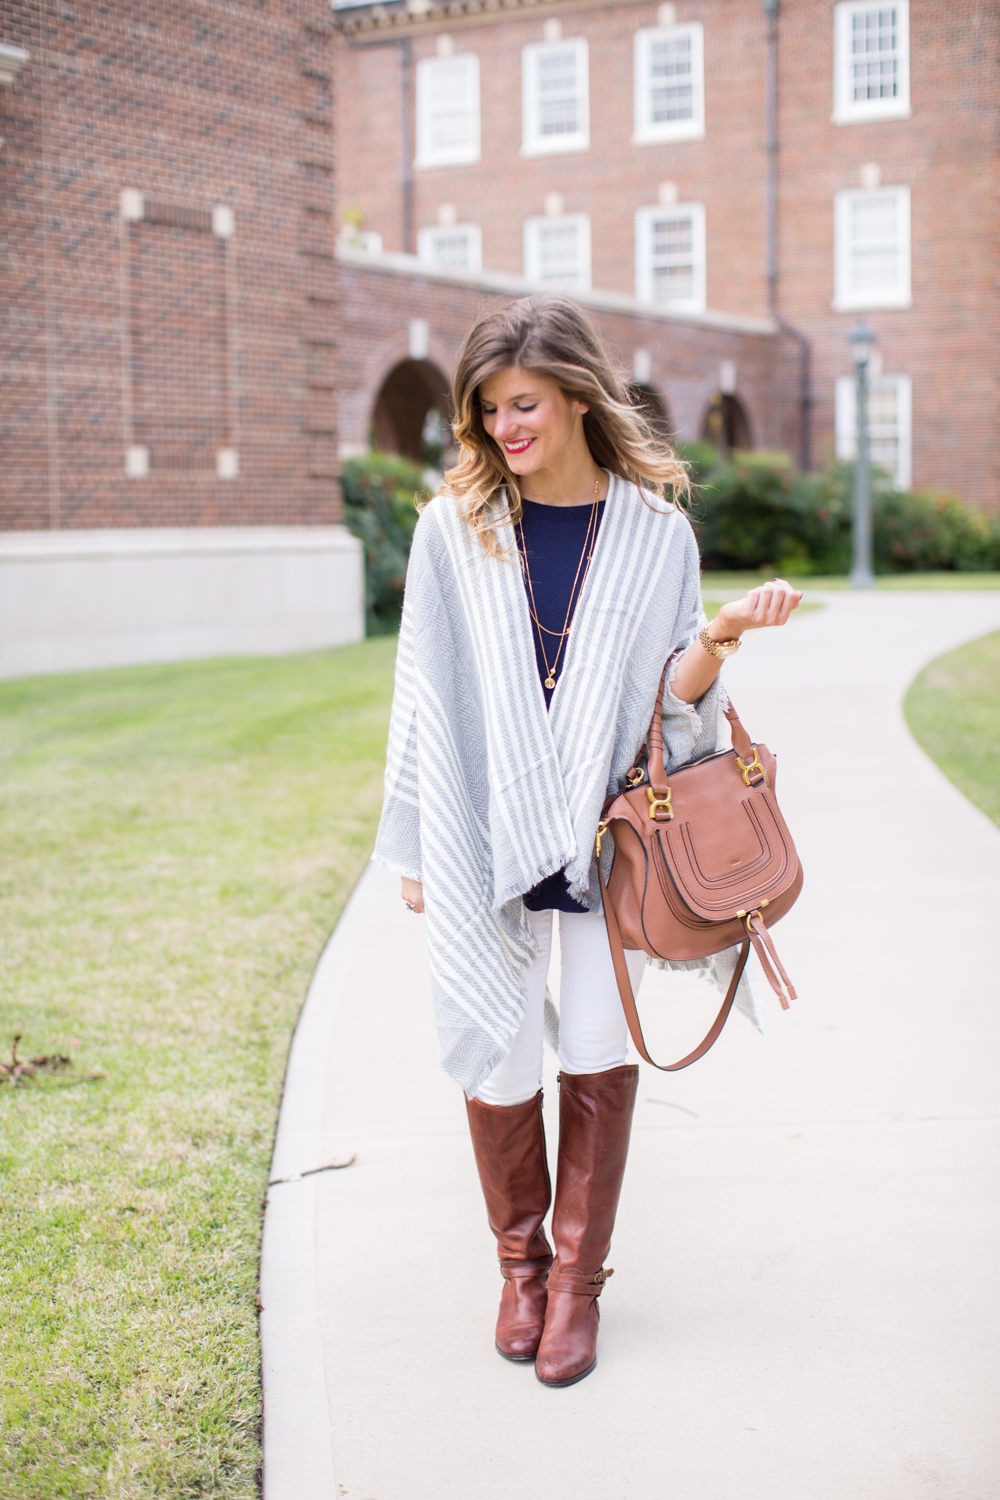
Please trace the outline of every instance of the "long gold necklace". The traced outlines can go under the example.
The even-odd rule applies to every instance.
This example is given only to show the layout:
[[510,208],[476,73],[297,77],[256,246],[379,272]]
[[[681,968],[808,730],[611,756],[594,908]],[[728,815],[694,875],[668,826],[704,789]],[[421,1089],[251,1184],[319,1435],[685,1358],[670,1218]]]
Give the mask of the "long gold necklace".
[[[600,480],[600,470],[595,481],[593,503],[584,542],[570,595],[563,630],[556,631],[542,625],[538,615],[528,561],[526,542],[523,527],[523,519],[519,519],[521,542],[521,560],[529,596],[529,613],[539,632],[539,644],[547,674],[544,683],[545,689],[552,690],[556,684],[556,673],[565,642],[570,630],[575,605],[584,586],[593,554],[593,543],[596,538]],[[553,662],[549,664],[542,632],[558,638],[558,644]]]

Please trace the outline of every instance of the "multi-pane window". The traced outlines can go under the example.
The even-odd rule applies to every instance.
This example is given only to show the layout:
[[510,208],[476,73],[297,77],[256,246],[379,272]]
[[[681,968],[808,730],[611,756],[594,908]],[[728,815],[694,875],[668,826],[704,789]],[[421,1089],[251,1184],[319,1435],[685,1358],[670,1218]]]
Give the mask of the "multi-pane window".
[[909,22],[908,0],[882,5],[847,0],[835,7],[834,106],[834,122],[841,123],[907,116],[910,112],[909,89]]
[[868,190],[847,190],[837,193],[835,203],[835,306],[841,309],[909,306],[911,301],[910,245],[910,190],[905,185]]
[[642,29],[636,32],[634,40],[634,141],[642,143],[700,138],[704,135],[703,28],[699,22],[685,25]]
[[530,156],[581,150],[589,148],[589,67],[587,42],[583,38],[526,46],[522,54],[522,154]]
[[524,222],[524,275],[529,282],[549,290],[580,291],[589,290],[591,283],[591,237],[589,216],[582,214],[530,218]]
[[476,224],[457,224],[448,226],[433,226],[420,229],[418,233],[418,255],[420,259],[443,269],[474,271],[481,269],[482,263],[481,228]]
[[[870,379],[867,419],[870,463],[891,475],[899,489],[909,488],[912,476],[911,450],[912,442],[912,390],[910,377],[903,375],[879,375]],[[857,455],[857,385],[854,377],[842,376],[836,382],[836,449],[838,458],[850,461]]]
[[424,59],[418,63],[416,73],[416,119],[417,123],[416,164],[419,168],[463,164],[479,161],[480,155],[480,80],[478,55],[470,53]]
[[698,202],[664,207],[646,207],[638,210],[635,217],[636,296],[638,301],[678,311],[702,312],[706,304],[706,243],[704,206]]

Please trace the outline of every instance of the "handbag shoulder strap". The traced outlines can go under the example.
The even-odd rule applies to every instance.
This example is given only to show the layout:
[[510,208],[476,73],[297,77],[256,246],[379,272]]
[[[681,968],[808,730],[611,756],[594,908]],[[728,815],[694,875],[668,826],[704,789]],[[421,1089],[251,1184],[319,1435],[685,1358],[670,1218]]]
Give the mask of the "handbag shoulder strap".
[[640,1057],[662,1071],[678,1071],[696,1062],[708,1052],[720,1035],[734,1002],[737,989],[749,956],[750,940],[744,941],[728,988],[720,1009],[708,1033],[694,1050],[677,1062],[669,1065],[657,1064],[646,1048],[627,966],[616,914],[608,893],[599,857],[597,864],[612,960],[621,1000],[632,1039]]

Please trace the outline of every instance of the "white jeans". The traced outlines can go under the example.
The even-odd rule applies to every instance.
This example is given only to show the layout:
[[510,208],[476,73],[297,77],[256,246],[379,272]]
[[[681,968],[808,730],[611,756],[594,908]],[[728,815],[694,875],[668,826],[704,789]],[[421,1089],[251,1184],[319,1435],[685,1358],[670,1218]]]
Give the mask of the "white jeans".
[[[510,1052],[475,1094],[478,1099],[491,1105],[510,1106],[530,1100],[541,1088],[544,1033],[544,999],[552,942],[553,919],[558,916],[561,953],[559,1064],[569,1074],[591,1074],[609,1070],[625,1063],[628,1050],[627,1026],[617,986],[603,913],[528,912],[529,920],[540,950],[526,972],[527,1010]],[[626,950],[626,960],[634,993],[638,992],[647,956],[641,951]]]

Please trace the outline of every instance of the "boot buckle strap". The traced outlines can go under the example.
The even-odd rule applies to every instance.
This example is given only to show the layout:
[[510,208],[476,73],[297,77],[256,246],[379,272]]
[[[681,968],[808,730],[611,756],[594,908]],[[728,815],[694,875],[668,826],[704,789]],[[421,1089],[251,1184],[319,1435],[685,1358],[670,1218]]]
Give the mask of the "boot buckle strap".
[[557,1270],[549,1276],[547,1285],[550,1291],[563,1291],[593,1297],[599,1296],[608,1278],[614,1274],[613,1268],[606,1269],[602,1267],[591,1277],[569,1270]]

